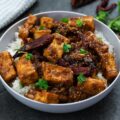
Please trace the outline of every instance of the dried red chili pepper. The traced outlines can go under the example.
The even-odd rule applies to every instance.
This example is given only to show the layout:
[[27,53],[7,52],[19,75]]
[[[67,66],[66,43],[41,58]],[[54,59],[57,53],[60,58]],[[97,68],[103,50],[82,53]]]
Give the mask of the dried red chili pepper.
[[110,0],[102,0],[101,4],[99,5],[102,7],[106,7],[108,5],[109,1]]
[[77,8],[78,7],[89,3],[94,1],[96,0],[71,0],[71,3],[73,8]]
[[110,11],[114,10],[114,8],[118,5],[115,3],[110,4],[112,5],[107,6],[109,2],[109,0],[102,0],[101,4],[97,6],[96,11],[97,14],[100,10],[106,11]]

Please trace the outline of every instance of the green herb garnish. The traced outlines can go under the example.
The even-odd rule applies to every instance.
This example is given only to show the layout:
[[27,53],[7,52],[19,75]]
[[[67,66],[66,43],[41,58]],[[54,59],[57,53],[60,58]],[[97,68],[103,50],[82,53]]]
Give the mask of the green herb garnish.
[[108,12],[103,11],[99,11],[96,17],[96,19],[97,19],[105,23],[107,19],[108,15]]
[[48,82],[47,81],[43,79],[39,79],[35,84],[35,88],[36,87],[40,89],[44,89],[47,90],[49,86],[48,87]]
[[44,30],[46,28],[44,26],[40,26],[39,30]]
[[80,54],[88,54],[88,51],[82,48],[80,50]]
[[33,56],[31,53],[27,53],[25,57],[26,57],[27,60],[31,60]]
[[68,53],[72,47],[70,44],[64,44],[63,47],[63,51],[66,53]]
[[114,19],[109,21],[108,25],[112,30],[116,32],[120,32],[120,16]]
[[67,18],[63,18],[62,17],[61,22],[68,23],[69,19]]
[[83,21],[79,19],[75,21],[77,22],[76,23],[78,27],[82,27],[83,25]]
[[83,74],[84,73],[80,73],[77,77],[77,79],[78,83],[83,84],[81,83],[85,82],[86,78]]
[[55,32],[60,34],[60,31],[56,30],[58,31]]
[[118,12],[120,15],[120,0],[119,0],[117,4],[118,8]]

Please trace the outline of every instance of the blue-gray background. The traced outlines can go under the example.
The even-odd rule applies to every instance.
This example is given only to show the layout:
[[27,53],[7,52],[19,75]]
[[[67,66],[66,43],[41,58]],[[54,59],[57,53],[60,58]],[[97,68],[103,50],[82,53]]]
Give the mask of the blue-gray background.
[[[54,114],[46,113],[34,110],[25,106],[16,100],[6,91],[2,85],[1,81],[0,84],[0,120],[120,120],[120,82],[116,85],[110,94],[98,103],[91,107],[84,110],[72,113],[64,114]],[[91,15],[95,16],[95,12],[96,6],[100,1],[101,0],[95,0],[97,1],[90,4],[80,8],[76,9],[72,9],[70,4],[70,0],[38,0],[32,7],[11,24],[11,25],[17,21],[25,17],[30,13],[36,13],[46,11],[58,10],[73,11],[88,14],[86,15]],[[117,10],[117,8],[112,14],[110,17],[114,17],[118,15]],[[8,25],[8,26],[1,30],[0,33],[0,37],[4,32],[10,25]],[[110,0],[110,2],[116,2],[119,0]]]

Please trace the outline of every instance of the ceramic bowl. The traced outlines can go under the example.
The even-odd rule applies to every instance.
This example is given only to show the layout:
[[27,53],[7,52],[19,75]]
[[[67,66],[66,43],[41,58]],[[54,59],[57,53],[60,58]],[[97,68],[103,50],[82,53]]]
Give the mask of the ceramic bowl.
[[[117,77],[114,80],[105,90],[98,94],[94,96],[84,100],[76,102],[63,104],[47,104],[31,100],[21,95],[15,91],[9,86],[6,83],[1,76],[1,81],[4,86],[9,93],[15,98],[22,103],[28,106],[37,110],[54,113],[65,113],[72,112],[84,109],[90,106],[91,106],[99,101],[105,97],[113,88],[119,79],[120,73],[119,73]],[[95,26],[96,30],[102,32],[107,41],[112,45],[113,45],[116,58],[116,61],[118,70],[120,70],[120,53],[119,55],[120,49],[120,42],[118,38],[111,29],[109,29],[106,25],[95,19]],[[22,23],[28,18],[24,18],[13,25],[4,33],[0,40],[0,51],[5,50],[9,43],[10,43],[15,39],[14,37],[15,32],[18,31],[18,26],[22,25]],[[84,16],[83,14],[79,13],[64,11],[52,11],[48,12],[44,12],[36,14],[35,14],[37,17],[46,16],[52,17],[59,20],[60,19],[64,17],[71,17],[80,16]]]

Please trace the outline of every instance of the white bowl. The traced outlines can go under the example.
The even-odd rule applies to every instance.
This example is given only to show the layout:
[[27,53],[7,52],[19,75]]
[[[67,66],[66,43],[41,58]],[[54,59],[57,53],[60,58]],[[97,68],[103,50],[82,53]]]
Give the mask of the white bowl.
[[[84,109],[90,106],[91,106],[96,103],[102,99],[112,90],[115,85],[115,83],[119,80],[120,72],[117,77],[115,79],[105,90],[98,94],[94,96],[84,100],[76,102],[71,103],[59,104],[47,104],[31,100],[21,95],[15,91],[9,86],[6,83],[3,79],[4,78],[0,77],[2,82],[2,83],[8,92],[15,98],[22,103],[28,106],[37,110],[54,113],[64,113],[76,111]],[[120,67],[120,53],[119,55],[120,47],[120,42],[119,40],[112,30],[109,29],[106,25],[95,19],[95,27],[97,31],[101,31],[106,39],[107,39],[107,41],[113,45],[116,58],[116,60],[118,71]],[[24,18],[13,25],[4,33],[0,40],[0,51],[5,50],[9,43],[10,43],[15,39],[14,36],[15,32],[18,31],[18,26],[19,26],[28,18]],[[63,11],[51,11],[49,12],[44,12],[36,14],[35,15],[39,17],[43,16],[47,16],[52,17],[56,19],[59,19],[63,17],[70,17],[81,16],[85,16],[82,14],[73,12]]]

